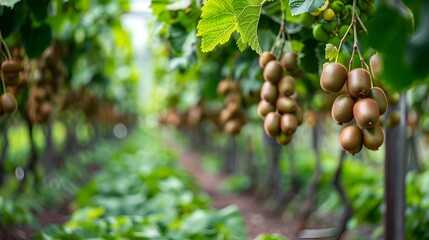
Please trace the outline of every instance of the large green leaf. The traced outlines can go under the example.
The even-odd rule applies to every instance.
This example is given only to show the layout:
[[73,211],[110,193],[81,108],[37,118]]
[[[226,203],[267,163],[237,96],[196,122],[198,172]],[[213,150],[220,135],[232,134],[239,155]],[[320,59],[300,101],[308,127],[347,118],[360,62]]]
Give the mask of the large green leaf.
[[289,3],[291,10],[293,16],[308,12],[312,12],[316,10],[318,8],[322,6],[325,2],[325,0],[290,0]]
[[405,61],[405,49],[407,42],[412,30],[412,20],[406,18],[396,9],[389,6],[381,6],[376,12],[372,21],[368,22],[367,26],[369,34],[368,38],[370,45],[381,53],[384,59],[384,70],[383,79],[385,83],[396,90],[402,90],[412,85],[416,78],[416,74],[412,66]]
[[30,58],[34,58],[40,56],[43,52],[50,44],[52,40],[52,30],[49,25],[43,24],[38,27],[34,28],[31,26],[31,22],[27,22],[23,27],[21,31],[26,33],[26,35],[23,39],[23,43],[25,50],[27,54]]
[[17,3],[21,1],[22,0],[0,0],[0,6],[6,6],[12,8],[13,8],[13,6]]
[[234,0],[232,4],[233,6],[234,12],[237,17],[237,21],[238,25],[237,29],[241,36],[241,43],[243,43],[238,45],[242,47],[242,44],[247,44],[255,51],[260,55],[262,53],[257,34],[257,31],[263,3],[266,1],[262,0]]
[[230,38],[232,33],[237,30],[237,21],[233,11],[232,0],[208,0],[202,8],[201,20],[199,22],[197,28],[197,36],[202,36],[202,43],[201,47],[203,52],[207,52],[212,50],[219,44],[223,44],[227,42]]

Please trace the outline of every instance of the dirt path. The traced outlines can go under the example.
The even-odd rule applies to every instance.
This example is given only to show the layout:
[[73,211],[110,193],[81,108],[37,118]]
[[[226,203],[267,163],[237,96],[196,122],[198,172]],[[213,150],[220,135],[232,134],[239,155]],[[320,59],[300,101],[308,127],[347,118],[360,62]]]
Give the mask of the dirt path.
[[189,149],[184,149],[181,154],[181,164],[186,169],[197,179],[201,188],[211,196],[213,200],[213,204],[215,208],[222,208],[232,204],[238,206],[245,219],[249,238],[253,239],[261,233],[270,233],[268,234],[278,233],[287,236],[292,236],[295,223],[290,219],[283,219],[278,216],[273,216],[266,213],[263,208],[263,202],[259,201],[249,194],[224,194],[219,192],[218,190],[225,176],[217,174],[215,175],[204,172],[200,164],[201,156],[196,152]]

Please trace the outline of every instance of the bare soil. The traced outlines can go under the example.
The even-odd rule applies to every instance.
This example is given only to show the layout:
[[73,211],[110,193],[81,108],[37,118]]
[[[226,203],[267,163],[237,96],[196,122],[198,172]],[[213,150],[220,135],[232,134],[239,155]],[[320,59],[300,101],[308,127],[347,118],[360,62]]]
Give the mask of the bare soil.
[[210,195],[213,201],[213,206],[218,209],[223,208],[229,205],[234,205],[238,206],[245,220],[247,227],[248,235],[250,239],[255,239],[260,233],[271,234],[277,233],[292,238],[296,222],[292,219],[287,219],[283,218],[279,215],[273,215],[268,213],[264,208],[264,202],[258,199],[250,193],[240,193],[226,194],[219,191],[219,187],[226,176],[221,174],[211,174],[204,171],[200,165],[201,157],[199,153],[190,149],[186,149],[182,151],[180,161],[183,167],[191,173],[198,182],[202,189]]

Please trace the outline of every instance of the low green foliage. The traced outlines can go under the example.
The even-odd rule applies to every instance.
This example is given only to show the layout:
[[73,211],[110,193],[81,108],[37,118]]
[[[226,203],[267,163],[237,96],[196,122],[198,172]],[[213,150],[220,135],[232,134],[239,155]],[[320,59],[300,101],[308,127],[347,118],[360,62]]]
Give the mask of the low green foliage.
[[24,207],[14,202],[4,198],[4,197],[0,196],[0,226],[4,226],[18,224],[24,224],[30,226],[35,227],[38,225],[36,220],[32,214]]
[[92,238],[115,239],[246,239],[244,222],[238,210],[234,205],[218,211],[211,208],[208,196],[200,192],[192,178],[183,170],[178,167],[175,154],[165,147],[156,134],[141,133],[128,140],[121,149],[112,155],[101,172],[87,185],[80,190],[76,198],[76,204],[79,209],[75,211],[70,220],[64,224],[49,227],[36,235],[37,239],[85,239]]
[[255,240],[286,240],[288,239],[280,235],[276,234],[269,235],[267,234],[262,234],[258,236]]

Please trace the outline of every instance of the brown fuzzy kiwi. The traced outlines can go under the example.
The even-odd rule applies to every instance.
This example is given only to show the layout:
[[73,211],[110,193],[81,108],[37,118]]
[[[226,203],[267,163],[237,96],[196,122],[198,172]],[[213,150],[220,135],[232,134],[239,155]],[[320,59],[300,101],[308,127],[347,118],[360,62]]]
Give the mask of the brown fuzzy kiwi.
[[298,126],[299,126],[303,123],[304,119],[304,111],[298,104],[296,107],[295,117],[296,115],[298,122]]
[[391,105],[395,105],[399,103],[401,95],[397,92],[389,92],[389,94],[387,94],[388,104]]
[[2,77],[6,86],[16,86],[19,82],[19,73],[22,69],[22,67],[14,60],[7,60],[3,62],[1,66],[1,71]]
[[236,135],[239,134],[243,125],[242,121],[239,119],[232,119],[228,121],[227,121],[224,126],[224,131],[228,134],[232,135]]
[[4,114],[8,114],[12,113],[16,111],[18,106],[17,103],[15,96],[11,93],[5,93],[0,96],[0,98],[2,111]]
[[280,131],[280,118],[281,118],[279,114],[274,112],[269,112],[271,113],[268,113],[264,120],[264,129],[267,135],[273,137],[275,137]]
[[350,125],[343,128],[340,135],[340,145],[344,151],[353,155],[354,155],[361,151],[363,144],[363,134],[361,129],[356,126],[352,125]]
[[295,80],[292,76],[284,76],[280,81],[278,84],[278,87],[279,93],[285,96],[290,96],[294,94],[295,92],[296,85]]
[[241,104],[242,100],[242,96],[241,98],[240,94],[235,93],[232,93],[228,94],[225,98],[224,102],[226,105],[233,104]]
[[376,101],[370,98],[364,98],[355,103],[354,107],[353,108],[353,114],[356,121],[362,128],[370,128],[374,127],[377,123],[380,115],[379,112],[378,106]]
[[384,142],[384,134],[382,129],[380,125],[376,123],[376,126],[372,128],[368,129],[362,129],[363,135],[363,143],[365,147],[369,149],[374,151],[379,149],[382,145]]
[[335,99],[335,100],[332,106],[331,114],[332,118],[336,121],[337,124],[342,125],[342,124],[350,122],[354,118],[353,111],[353,107],[355,103],[355,100],[348,94],[344,94],[339,96]]
[[291,98],[283,96],[282,96],[277,99],[276,106],[277,110],[281,113],[295,113],[297,108],[297,104],[295,100]]
[[371,79],[369,74],[368,71],[362,68],[357,68],[350,71],[347,78],[347,85],[348,91],[351,96],[355,98],[362,98],[367,96],[372,86]]
[[264,100],[261,100],[258,105],[258,115],[262,117],[266,117],[267,114],[271,112],[275,112],[276,109],[275,106],[268,102]]
[[276,140],[278,144],[283,145],[287,145],[292,141],[293,135],[289,134],[289,135],[282,132],[281,132],[276,136]]
[[289,135],[293,134],[296,130],[298,126],[298,120],[296,116],[292,114],[287,114],[284,114],[281,116],[280,125],[282,132],[288,135]]
[[383,68],[383,60],[380,54],[376,53],[377,54],[372,55],[370,59],[370,66],[371,72],[373,77],[378,80],[380,78]]
[[390,128],[395,126],[399,124],[401,120],[401,115],[400,111],[399,111],[395,110],[397,111],[392,111],[390,114],[386,124],[386,127]]
[[228,108],[228,107],[224,109],[220,112],[219,118],[219,122],[222,124],[224,124],[228,121],[234,118],[237,113],[238,112],[235,112],[234,108]]
[[222,96],[224,96],[228,94],[234,87],[233,85],[234,85],[232,81],[230,80],[223,80],[219,82],[217,86],[217,93]]
[[274,84],[276,84],[279,82],[283,75],[284,70],[280,63],[277,61],[271,61],[269,62],[268,62],[264,69],[263,76],[265,80],[270,82]]
[[264,52],[261,56],[260,54],[259,61],[259,65],[263,68],[265,68],[268,62],[273,61],[277,60],[276,59],[276,57],[273,53],[269,52]]
[[328,63],[323,69],[321,74],[320,81],[321,88],[325,91],[329,93],[334,93],[340,91],[343,87],[347,79],[347,70],[344,65],[337,63]]
[[280,63],[285,69],[291,72],[293,72],[297,70],[298,68],[298,56],[296,53],[292,52],[285,52],[283,56]]
[[264,82],[261,88],[261,99],[268,101],[266,102],[274,103],[276,102],[279,94],[278,95],[278,91],[277,87],[270,82],[266,81],[267,82]]
[[378,105],[380,115],[382,115],[386,112],[388,105],[388,101],[385,93],[381,88],[377,87],[372,87],[374,88],[371,88],[369,93],[368,93],[367,97],[372,99],[376,101]]

